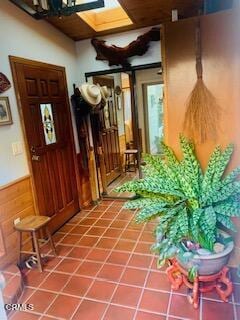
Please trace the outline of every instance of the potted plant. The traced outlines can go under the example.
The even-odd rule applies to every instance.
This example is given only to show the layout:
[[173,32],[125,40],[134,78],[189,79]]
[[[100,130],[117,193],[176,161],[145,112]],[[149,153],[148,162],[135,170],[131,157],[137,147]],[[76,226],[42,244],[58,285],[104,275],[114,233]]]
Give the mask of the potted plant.
[[140,209],[135,216],[137,223],[147,222],[154,219],[158,219],[155,231],[156,241],[152,248],[159,254],[158,265],[162,266],[173,257],[189,272],[189,279],[194,279],[197,273],[201,275],[212,274],[220,271],[223,266],[227,264],[230,254],[234,247],[232,239],[225,230],[235,230],[231,217],[240,215],[240,181],[236,180],[240,172],[240,167],[226,175],[225,171],[233,151],[233,145],[229,145],[224,151],[216,147],[210,158],[206,171],[204,174],[195,155],[194,146],[191,141],[180,135],[180,142],[183,155],[181,161],[177,158],[171,148],[162,143],[164,156],[146,155],[145,159],[146,164],[143,168],[144,178],[126,183],[116,190],[120,192],[135,192],[136,198],[126,203],[125,207],[131,209]]

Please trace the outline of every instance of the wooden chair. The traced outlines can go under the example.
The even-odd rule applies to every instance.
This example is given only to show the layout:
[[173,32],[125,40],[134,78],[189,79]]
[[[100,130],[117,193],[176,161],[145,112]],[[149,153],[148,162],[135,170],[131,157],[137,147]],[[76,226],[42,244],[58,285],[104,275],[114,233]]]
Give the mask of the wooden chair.
[[131,172],[130,168],[131,166],[131,157],[133,157],[133,161],[134,171],[135,173],[138,167],[138,150],[136,149],[126,149],[124,153],[125,155],[125,172]]
[[[19,237],[20,239],[19,244],[20,248],[19,255],[19,263],[21,263],[21,255],[24,254],[29,254],[36,255],[37,258],[39,271],[42,272],[43,270],[41,257],[40,250],[39,241],[43,241],[46,243],[46,241],[42,239],[38,239],[37,232],[45,229],[47,236],[48,237],[47,242],[50,242],[52,250],[55,256],[57,255],[56,252],[55,246],[47,225],[51,219],[50,217],[44,216],[28,216],[15,225],[15,229],[20,232],[19,233]],[[25,232],[30,232],[31,236],[32,244],[32,250],[34,251],[23,251],[22,248],[22,233]]]

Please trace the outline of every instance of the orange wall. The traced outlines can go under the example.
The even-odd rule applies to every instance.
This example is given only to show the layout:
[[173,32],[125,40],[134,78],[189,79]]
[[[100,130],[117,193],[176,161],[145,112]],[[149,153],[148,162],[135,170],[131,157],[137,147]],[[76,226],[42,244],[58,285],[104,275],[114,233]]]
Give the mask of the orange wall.
[[[209,141],[203,144],[197,146],[197,154],[204,169],[215,145],[219,144],[224,147],[230,142],[234,142],[235,150],[230,166],[232,168],[240,164],[240,39],[240,10],[236,8],[234,11],[231,10],[207,16],[201,17],[202,37],[203,65],[203,77],[206,85],[216,98],[222,111],[222,116],[219,126],[220,130],[218,141]],[[164,79],[166,84],[165,99],[165,135],[166,141],[176,152],[180,157],[180,152],[178,136],[182,131],[182,126],[186,105],[186,101],[196,81],[195,62],[195,47],[194,43],[196,18],[165,24],[163,34],[164,39],[163,44]],[[240,235],[238,234],[237,247],[235,251],[235,257],[233,261],[240,260]]]
[[[210,154],[215,145],[218,143],[225,147],[228,142],[232,142],[236,145],[232,166],[240,165],[240,54],[240,43],[239,39],[240,29],[240,11],[235,9],[235,13],[230,10],[225,12],[206,16],[201,18],[202,34],[203,60],[203,76],[205,83],[216,98],[222,110],[222,119],[219,125],[221,131],[217,142],[209,141],[197,147],[197,151],[203,167],[205,167]],[[167,105],[166,112],[166,142],[170,144],[176,151],[179,155],[178,135],[182,130],[186,101],[196,81],[195,62],[194,32],[196,19],[188,19],[173,23],[166,24],[164,34],[164,54],[166,58],[164,62],[165,66],[166,100]]]

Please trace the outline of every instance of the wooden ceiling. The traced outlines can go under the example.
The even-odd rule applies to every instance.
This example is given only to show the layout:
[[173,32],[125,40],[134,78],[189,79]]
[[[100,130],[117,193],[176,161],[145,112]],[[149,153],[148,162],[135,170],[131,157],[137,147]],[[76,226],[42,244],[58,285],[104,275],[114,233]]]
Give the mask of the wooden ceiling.
[[136,29],[149,26],[157,25],[167,21],[171,21],[171,14],[172,10],[177,9],[179,14],[179,18],[188,18],[197,15],[200,9],[202,9],[203,4],[203,0],[117,0],[121,5],[133,22],[132,25],[99,32],[95,31],[76,14],[67,17],[63,17],[60,19],[56,17],[47,19],[47,21],[75,41],[104,35]]
[[111,29],[106,31],[98,32],[95,31],[76,14],[68,17],[64,17],[60,19],[56,17],[47,19],[53,25],[75,41],[93,37],[136,29],[149,26],[157,25],[167,21],[171,21],[171,13],[173,9],[177,9],[179,14],[179,18],[186,18],[197,15],[203,4],[203,0],[118,0],[121,5],[134,23],[130,26]]

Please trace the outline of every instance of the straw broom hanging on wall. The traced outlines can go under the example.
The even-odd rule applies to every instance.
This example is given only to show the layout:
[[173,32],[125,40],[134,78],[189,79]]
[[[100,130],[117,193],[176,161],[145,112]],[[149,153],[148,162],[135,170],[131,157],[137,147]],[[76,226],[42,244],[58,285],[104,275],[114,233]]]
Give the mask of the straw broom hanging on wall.
[[218,128],[217,128],[220,115],[220,108],[217,103],[215,98],[209,90],[205,85],[203,79],[202,55],[201,38],[201,32],[200,17],[197,22],[196,29],[195,39],[196,51],[196,65],[197,81],[194,88],[191,93],[188,99],[187,104],[184,122],[184,131],[189,137],[193,138],[196,143],[204,143],[209,139],[216,140],[217,136]]

